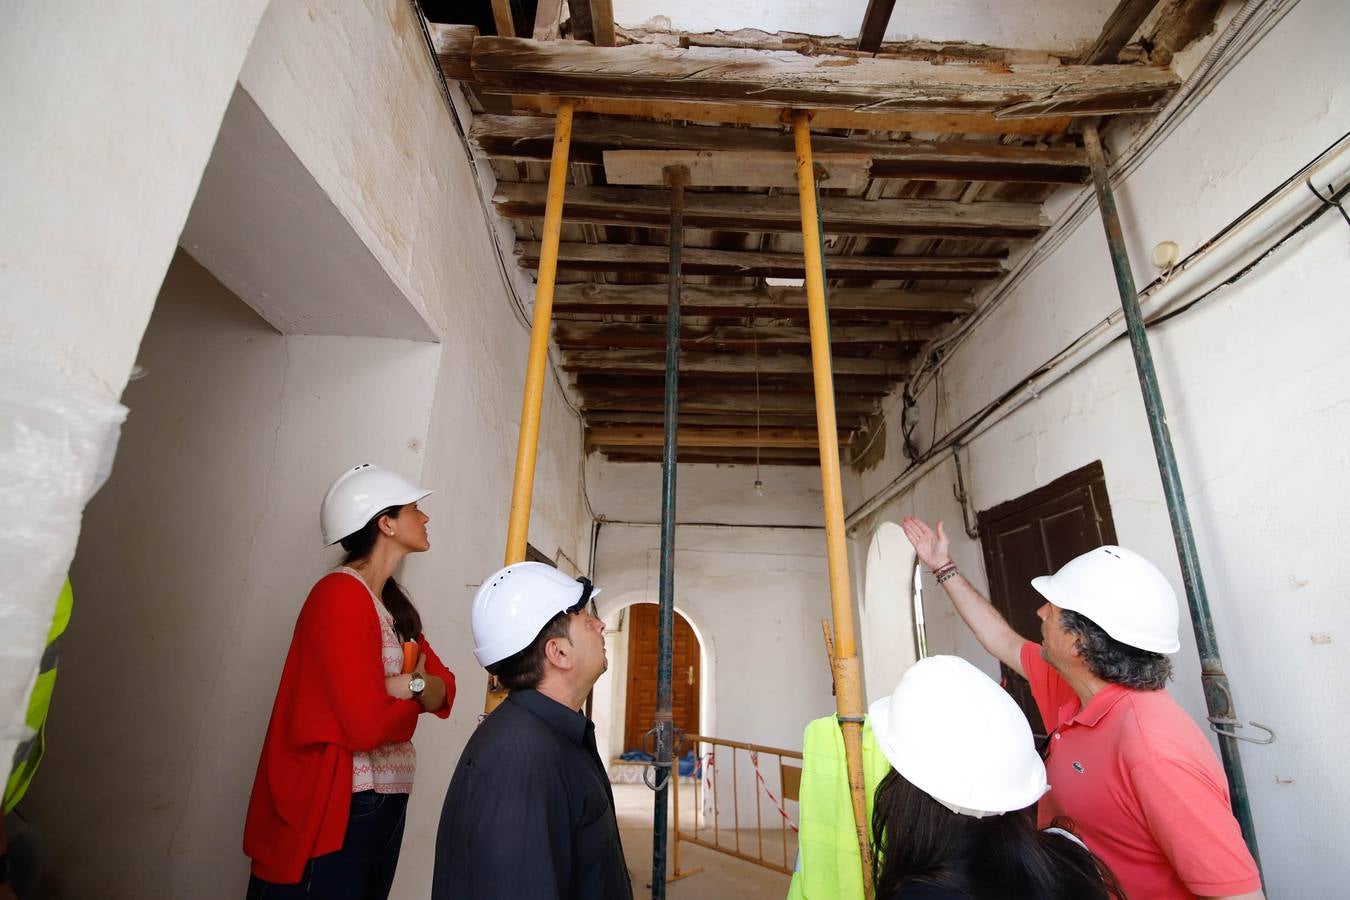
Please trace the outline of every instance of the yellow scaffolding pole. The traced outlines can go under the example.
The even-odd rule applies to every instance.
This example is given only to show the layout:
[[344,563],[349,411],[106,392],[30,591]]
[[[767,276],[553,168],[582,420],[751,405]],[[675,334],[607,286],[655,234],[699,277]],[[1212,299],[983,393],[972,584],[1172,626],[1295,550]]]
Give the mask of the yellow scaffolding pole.
[[[573,101],[565,100],[558,106],[550,167],[544,223],[522,407],[504,564],[510,565],[525,560],[545,379],[548,363],[548,349],[556,276],[573,115]],[[505,692],[493,691],[490,681],[484,711],[489,712],[505,698]]]
[[796,171],[800,202],[820,459],[823,488],[827,553],[834,634],[834,651],[831,662],[836,694],[837,716],[843,733],[850,790],[863,871],[865,897],[873,897],[871,850],[862,757],[863,700],[849,579],[827,309],[824,288],[824,271],[808,113],[795,110],[792,116],[796,153]]

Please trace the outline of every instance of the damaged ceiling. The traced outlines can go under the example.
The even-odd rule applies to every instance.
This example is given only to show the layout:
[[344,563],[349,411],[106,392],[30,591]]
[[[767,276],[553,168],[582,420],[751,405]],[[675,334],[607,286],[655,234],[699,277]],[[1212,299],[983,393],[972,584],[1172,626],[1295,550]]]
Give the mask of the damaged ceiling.
[[[1172,55],[1211,29],[1222,3],[1210,0],[1123,0],[1107,7],[1096,34],[1066,43],[1054,20],[1042,24],[1049,48],[972,44],[950,29],[933,39],[890,40],[893,1],[872,0],[850,37],[739,30],[692,33],[616,26],[610,0],[480,0],[475,4],[424,4],[443,74],[462,85],[474,109],[469,144],[497,177],[494,205],[515,228],[517,263],[532,273],[538,270],[554,115],[563,97],[575,106],[554,307],[553,338],[585,420],[587,448],[619,461],[659,461],[661,454],[670,193],[661,187],[616,183],[610,151],[698,151],[722,171],[762,171],[768,159],[794,152],[784,110],[810,110],[816,160],[831,176],[820,183],[839,441],[845,461],[861,466],[877,454],[880,400],[907,379],[927,345],[975,309],[976,293],[1000,281],[1013,257],[1048,225],[1041,207],[1056,189],[1086,182],[1089,168],[1076,128],[1081,121],[1155,113],[1181,84],[1169,66]],[[690,186],[685,197],[679,438],[681,461],[813,465],[819,461],[805,294],[800,212],[795,187]]]

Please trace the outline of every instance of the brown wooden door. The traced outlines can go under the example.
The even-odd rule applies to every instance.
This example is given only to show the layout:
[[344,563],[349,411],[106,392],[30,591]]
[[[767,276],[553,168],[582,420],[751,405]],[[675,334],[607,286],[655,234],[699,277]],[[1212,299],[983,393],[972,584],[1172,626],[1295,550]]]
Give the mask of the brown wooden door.
[[[653,725],[656,709],[658,646],[658,608],[655,604],[641,603],[630,607],[627,612],[629,636],[627,691],[624,750],[639,749],[651,751],[651,747],[644,743],[644,735]],[[676,612],[673,648],[672,683],[672,709],[675,729],[689,733],[699,733],[699,708],[700,648],[692,628],[684,618]]]
[[[1102,545],[1117,543],[1101,464],[1099,460],[1066,475],[1037,490],[978,514],[978,523],[990,585],[990,599],[1020,635],[1039,643],[1041,639],[1040,622],[1036,612],[1046,600],[1029,585],[1032,578],[1053,572],[1078,555]],[[1025,679],[1001,665],[1004,682],[1028,718],[1039,742],[1047,733]]]

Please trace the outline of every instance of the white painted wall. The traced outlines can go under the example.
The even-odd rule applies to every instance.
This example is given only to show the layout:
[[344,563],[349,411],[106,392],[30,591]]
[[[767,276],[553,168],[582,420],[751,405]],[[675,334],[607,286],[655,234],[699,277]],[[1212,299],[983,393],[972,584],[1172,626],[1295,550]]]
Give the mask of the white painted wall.
[[[1279,739],[1269,746],[1241,746],[1271,896],[1337,896],[1350,873],[1337,836],[1350,809],[1350,791],[1339,764],[1350,726],[1332,711],[1346,704],[1347,656],[1338,647],[1350,630],[1345,594],[1350,568],[1339,544],[1350,520],[1338,499],[1350,492],[1350,466],[1344,449],[1350,436],[1350,357],[1346,352],[1350,250],[1344,221],[1332,214],[1292,241],[1245,280],[1150,333],[1224,659],[1241,715],[1274,727]],[[1147,250],[1169,238],[1189,252],[1337,138],[1350,120],[1350,67],[1338,37],[1350,30],[1350,9],[1332,0],[1303,0],[1220,84],[1117,192],[1138,282],[1152,280]],[[1128,347],[1118,343],[971,442],[965,462],[973,502],[980,510],[1025,493],[1095,459],[1102,459],[1119,540],[1155,560],[1182,593],[1169,526]],[[1117,298],[1099,218],[1086,220],[960,347],[943,372],[940,432],[988,402],[1117,306]],[[857,530],[856,540],[867,540],[875,521],[912,512],[946,520],[954,537],[960,534],[950,458]],[[974,648],[940,591],[929,591],[928,632],[932,653],[946,645],[994,670],[990,658]],[[1197,719],[1204,715],[1194,644],[1187,622],[1172,692]],[[852,509],[904,467],[893,449],[891,458],[850,485]],[[980,550],[962,537],[954,543],[953,557],[985,587]],[[931,391],[921,405],[921,423],[932,416]]]
[[[318,499],[338,470],[366,458],[394,466],[432,487],[432,551],[408,562],[404,576],[435,646],[459,677],[460,699],[449,722],[428,722],[416,738],[423,760],[412,801],[395,898],[425,897],[441,800],[458,752],[477,720],[486,680],[472,659],[467,612],[473,590],[502,560],[528,337],[507,295],[466,153],[433,80],[434,65],[403,0],[306,8],[280,0],[269,9],[242,81],[245,91],[404,295],[447,335],[439,345],[352,338],[277,335],[214,284],[210,309],[173,313],[147,345],[152,376],[134,387],[165,402],[137,401],[135,439],[118,459],[119,478],[88,528],[81,566],[102,580],[79,589],[85,652],[69,649],[57,705],[64,720],[29,807],[52,839],[53,862],[66,880],[50,896],[211,897],[241,895],[248,865],[239,848],[247,795],[294,617],[308,587],[332,560],[312,540]],[[530,540],[550,553],[562,552],[585,565],[589,521],[582,496],[579,427],[556,386],[546,390]],[[206,460],[231,477],[205,478]],[[161,553],[155,541],[166,528],[169,548]],[[90,765],[89,747],[109,758]],[[133,527],[120,500],[138,512]],[[148,710],[161,691],[173,696]]]
[[[81,510],[102,479],[116,446],[119,398],[243,57],[266,2],[250,0],[203,9],[160,3],[71,8],[22,0],[5,4],[0,44],[0,199],[0,372],[5,384],[31,378],[38,391],[5,411],[8,422],[29,448],[44,440],[51,449],[37,452],[49,464],[60,456],[66,468],[45,483],[29,468],[31,492],[6,491],[0,541],[18,555],[38,555],[0,594],[0,618],[11,641],[0,660],[0,759],[11,759],[60,583],[75,549]],[[21,525],[24,508],[43,508],[50,518],[39,542]],[[65,423],[50,415],[54,401],[89,418]],[[0,455],[11,470],[18,461],[8,441],[0,443]]]
[[[965,0],[947,3],[897,4],[885,33],[885,40],[963,41],[1009,47],[1064,51],[1083,48],[1095,39],[1115,5],[1114,0],[1087,0],[1047,3],[1040,0]],[[631,28],[694,33],[751,28],[771,33],[781,31],[854,38],[859,35],[868,0],[829,2],[822,0],[754,0],[737,4],[673,3],[668,0],[613,0],[615,25]]]
[[[310,585],[334,559],[317,538],[317,504],[331,478],[355,462],[375,460],[416,477],[420,469],[438,353],[435,345],[373,339],[280,336],[184,254],[170,270],[141,352],[148,376],[130,385],[125,398],[132,411],[110,482],[91,504],[72,574],[77,600],[49,728],[48,755],[25,808],[47,840],[52,897],[195,897],[241,895],[247,870],[238,849],[243,813],[294,617]],[[434,519],[441,511],[434,499],[427,506]]]

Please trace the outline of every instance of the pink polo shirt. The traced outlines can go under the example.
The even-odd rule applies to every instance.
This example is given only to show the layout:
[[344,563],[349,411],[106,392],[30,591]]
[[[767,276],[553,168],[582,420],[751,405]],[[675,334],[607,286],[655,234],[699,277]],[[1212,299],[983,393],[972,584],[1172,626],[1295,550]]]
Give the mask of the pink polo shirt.
[[1130,898],[1180,898],[1226,896],[1259,890],[1260,877],[1231,810],[1224,771],[1203,732],[1166,691],[1138,691],[1111,684],[1095,695],[1084,709],[1068,683],[1040,656],[1040,645],[1028,641],[1021,650],[1021,661],[1043,721],[1052,730],[1046,765],[1051,791],[1039,802],[1038,819],[1042,828],[1061,815],[1070,819],[1083,842],[1109,866]]

